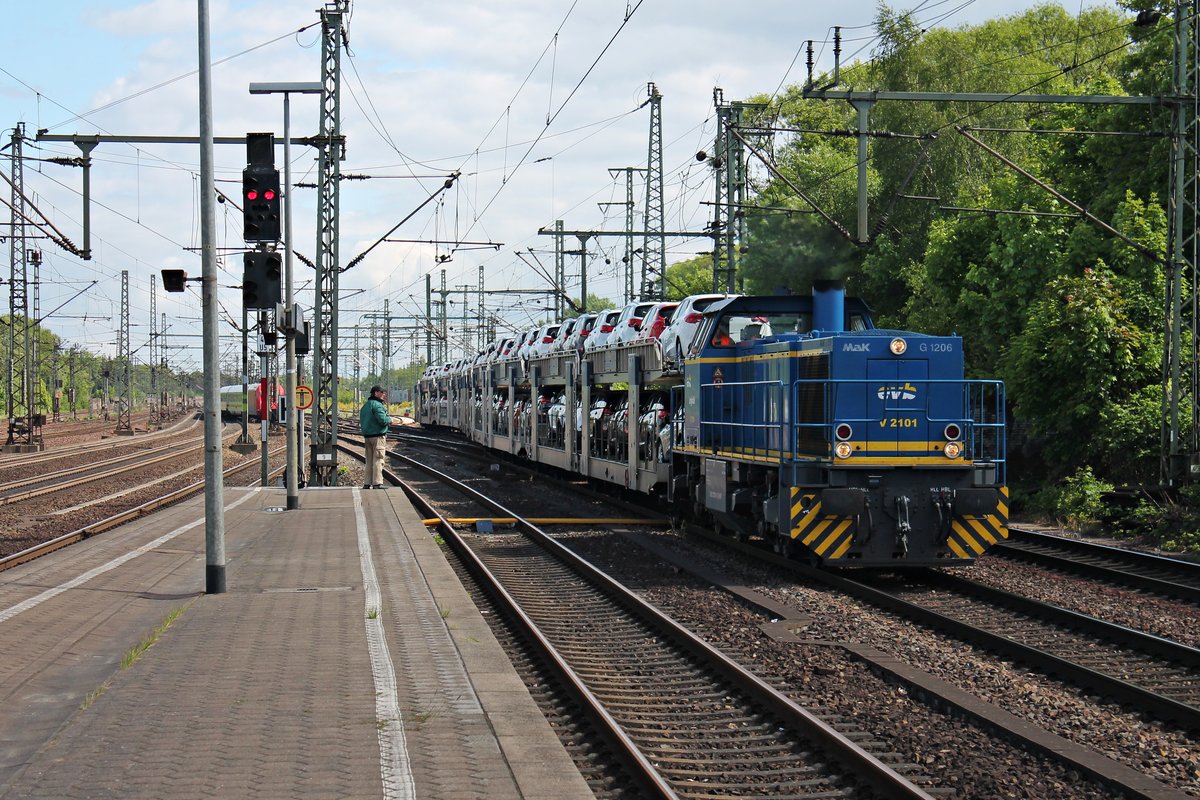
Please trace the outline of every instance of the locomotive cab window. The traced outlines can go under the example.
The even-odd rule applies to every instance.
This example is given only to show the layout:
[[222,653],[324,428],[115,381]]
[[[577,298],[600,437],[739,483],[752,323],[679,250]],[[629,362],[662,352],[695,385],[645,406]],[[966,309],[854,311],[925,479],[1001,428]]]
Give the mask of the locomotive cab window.
[[718,339],[722,335],[727,336],[729,340],[724,346],[748,343],[771,336],[809,332],[812,327],[811,314],[798,312],[780,313],[745,311],[722,317],[717,326],[713,338],[713,345],[722,346]]

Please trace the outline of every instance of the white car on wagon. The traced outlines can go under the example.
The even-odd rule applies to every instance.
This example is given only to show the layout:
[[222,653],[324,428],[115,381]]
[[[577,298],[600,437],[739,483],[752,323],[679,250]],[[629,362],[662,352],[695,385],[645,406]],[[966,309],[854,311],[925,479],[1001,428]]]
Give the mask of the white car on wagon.
[[674,311],[672,319],[659,336],[663,348],[664,360],[677,361],[690,355],[690,349],[697,331],[702,323],[704,310],[717,301],[740,295],[711,294],[702,294],[686,297]]
[[609,344],[622,344],[634,340],[638,335],[644,315],[658,304],[654,301],[633,301],[625,306],[608,340]]

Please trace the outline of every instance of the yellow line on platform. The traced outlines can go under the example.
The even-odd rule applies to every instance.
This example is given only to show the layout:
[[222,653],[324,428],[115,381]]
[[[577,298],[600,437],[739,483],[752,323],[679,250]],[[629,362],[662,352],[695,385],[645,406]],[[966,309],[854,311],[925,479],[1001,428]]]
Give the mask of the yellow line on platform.
[[[534,524],[545,525],[553,524],[576,525],[668,525],[670,521],[663,519],[608,518],[531,518],[526,521]],[[451,524],[474,524],[480,521],[489,521],[495,524],[516,524],[516,518],[447,518]],[[436,525],[440,520],[434,518],[422,520],[425,525]]]

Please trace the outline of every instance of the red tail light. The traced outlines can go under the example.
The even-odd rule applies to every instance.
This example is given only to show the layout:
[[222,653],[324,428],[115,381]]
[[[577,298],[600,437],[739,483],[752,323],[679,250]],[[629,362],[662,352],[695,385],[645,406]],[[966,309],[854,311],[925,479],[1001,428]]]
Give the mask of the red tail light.
[[702,321],[703,317],[702,313],[695,312],[691,312],[686,316],[684,321],[689,324],[696,324]]
[[641,324],[642,320],[639,318],[631,318],[628,322],[629,327],[636,326]]
[[600,333],[611,333],[613,329],[612,325],[607,324],[603,324],[600,329]]
[[590,334],[588,330],[584,330],[579,332],[579,336],[582,337],[586,337]]
[[545,336],[542,340],[542,343],[544,343],[548,344],[553,342],[554,341],[553,337],[549,336]]

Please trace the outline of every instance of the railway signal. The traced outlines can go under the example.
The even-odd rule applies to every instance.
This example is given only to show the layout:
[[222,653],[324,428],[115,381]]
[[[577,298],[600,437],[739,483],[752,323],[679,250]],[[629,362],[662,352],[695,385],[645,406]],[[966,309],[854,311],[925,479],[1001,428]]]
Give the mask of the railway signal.
[[247,133],[247,166],[243,172],[243,189],[242,193],[244,240],[254,242],[275,242],[280,240],[281,206],[280,173],[274,166],[273,133]]
[[282,259],[279,253],[259,251],[244,252],[244,267],[242,285],[244,306],[249,309],[272,309],[280,302],[281,290]]

